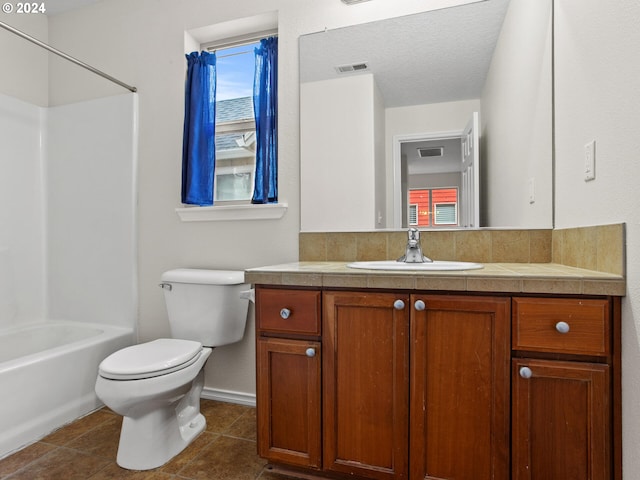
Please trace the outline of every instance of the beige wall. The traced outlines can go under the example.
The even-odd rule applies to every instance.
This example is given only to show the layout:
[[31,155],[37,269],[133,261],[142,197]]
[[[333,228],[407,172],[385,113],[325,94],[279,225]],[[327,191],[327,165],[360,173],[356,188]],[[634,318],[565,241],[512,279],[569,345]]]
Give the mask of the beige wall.
[[[637,85],[640,74],[640,57],[637,50],[640,43],[640,3],[636,0],[619,0],[612,2],[597,0],[555,0],[556,110],[556,228],[622,222],[626,223],[627,282],[628,290],[622,306],[623,461],[625,480],[640,479],[640,457],[636,454],[640,441],[640,374],[637,367],[640,363],[640,197],[637,190],[640,176],[640,157],[638,147],[638,121],[640,109],[640,90]],[[584,182],[584,144],[596,139],[596,179],[589,182]]]

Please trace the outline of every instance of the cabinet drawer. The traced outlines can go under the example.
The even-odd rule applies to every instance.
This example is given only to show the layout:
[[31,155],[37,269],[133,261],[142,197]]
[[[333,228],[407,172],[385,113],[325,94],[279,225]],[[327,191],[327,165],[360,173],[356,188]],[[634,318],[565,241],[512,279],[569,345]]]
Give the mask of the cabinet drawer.
[[310,290],[280,289],[258,289],[256,301],[257,310],[256,315],[258,330],[272,332],[319,336],[321,334],[320,303],[321,295],[320,291]]
[[522,350],[585,355],[606,356],[610,353],[610,335],[609,304],[608,300],[519,298],[513,298],[512,347],[516,350]]

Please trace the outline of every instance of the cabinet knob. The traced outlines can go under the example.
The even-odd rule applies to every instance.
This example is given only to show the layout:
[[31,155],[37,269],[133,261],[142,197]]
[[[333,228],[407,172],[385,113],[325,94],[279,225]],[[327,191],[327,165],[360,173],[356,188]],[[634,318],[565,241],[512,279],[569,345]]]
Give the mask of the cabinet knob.
[[562,334],[566,334],[570,331],[570,327],[568,323],[563,321],[560,321],[556,323],[555,327],[558,332]]
[[405,307],[405,302],[402,300],[399,299],[395,301],[393,305],[396,310],[403,310]]
[[422,311],[426,309],[426,305],[424,301],[422,300],[417,300],[414,304],[415,309],[418,311]]
[[307,348],[305,354],[306,352],[306,356],[311,358],[316,356],[316,352],[314,348]]
[[528,367],[521,367],[519,371],[520,376],[523,378],[527,379],[531,378],[533,374],[531,369]]
[[290,318],[291,312],[288,308],[283,308],[280,310],[280,314],[281,318],[286,319]]

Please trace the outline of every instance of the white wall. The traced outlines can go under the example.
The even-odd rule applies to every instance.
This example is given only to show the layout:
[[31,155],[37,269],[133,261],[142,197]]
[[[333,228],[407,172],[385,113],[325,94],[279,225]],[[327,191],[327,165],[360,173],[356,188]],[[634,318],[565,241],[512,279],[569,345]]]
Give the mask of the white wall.
[[[640,3],[636,0],[619,0],[612,2],[597,0],[555,0],[556,110],[556,226],[560,228],[622,222],[626,223],[627,295],[623,300],[622,317],[623,463],[625,480],[640,479],[640,456],[636,453],[640,440],[640,358],[640,196],[638,192],[640,165],[638,122],[640,109],[640,90],[637,83],[640,76],[640,56],[637,49],[640,44]],[[596,140],[596,179],[589,182],[583,181],[584,163],[584,145],[591,140]]]
[[43,152],[41,148],[41,137],[47,110],[0,93],[0,328],[39,320],[45,317],[44,255],[43,168]]
[[[512,0],[509,7],[494,54],[482,97],[481,130],[481,225],[509,227],[544,228],[552,227],[553,196],[552,191],[552,144],[551,31],[552,27],[551,0]],[[535,181],[535,202],[530,204],[528,183],[531,178]]]
[[375,202],[374,217],[374,224],[375,228],[386,228],[387,224],[386,199],[386,144],[385,129],[386,115],[385,110],[384,99],[374,79],[374,104],[373,108],[374,116],[374,176],[375,180],[374,187]]
[[375,228],[376,195],[376,120],[382,116],[376,113],[375,81],[372,74],[362,74],[336,79],[301,83],[300,88],[301,115],[300,119],[301,157],[305,159],[301,167],[301,209],[305,214],[300,223],[301,230],[306,232],[335,230],[339,231],[366,230]]

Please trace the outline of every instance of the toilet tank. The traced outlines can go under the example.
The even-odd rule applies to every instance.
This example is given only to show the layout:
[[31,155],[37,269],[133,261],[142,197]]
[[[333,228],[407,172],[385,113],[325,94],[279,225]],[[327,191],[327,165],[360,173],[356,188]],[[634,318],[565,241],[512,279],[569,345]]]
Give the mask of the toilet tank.
[[182,339],[198,341],[204,345],[212,347],[226,345],[240,341],[244,334],[248,310],[248,300],[240,297],[240,292],[250,289],[250,285],[244,283],[244,272],[228,270],[182,269],[166,271],[161,278],[172,337]]

